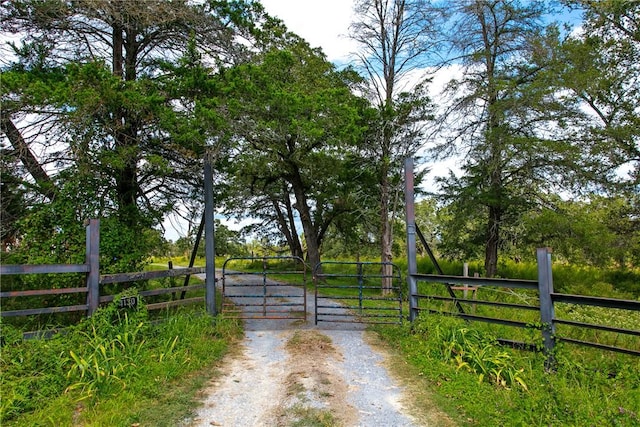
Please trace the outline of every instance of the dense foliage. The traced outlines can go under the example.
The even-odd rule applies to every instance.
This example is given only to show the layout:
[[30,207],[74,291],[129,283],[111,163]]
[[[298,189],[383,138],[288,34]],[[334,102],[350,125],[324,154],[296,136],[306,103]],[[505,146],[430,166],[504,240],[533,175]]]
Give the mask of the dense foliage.
[[[110,1],[18,0],[1,4],[1,32],[11,40],[3,45],[1,85],[2,260],[11,263],[76,262],[83,254],[82,221],[95,216],[103,219],[103,267],[108,271],[140,270],[148,255],[169,250],[158,235],[163,220],[169,214],[183,217],[191,226],[175,249],[183,255],[194,242],[202,209],[202,169],[204,156],[214,162],[216,206],[226,216],[253,221],[244,231],[254,242],[245,242],[220,224],[220,254],[250,253],[250,244],[306,257],[312,265],[324,256],[370,256],[376,246],[383,261],[402,258],[402,157],[417,156],[429,162],[457,155],[457,168],[437,182],[417,217],[439,256],[461,260],[484,259],[483,275],[500,275],[504,259],[530,259],[536,246],[553,246],[558,260],[600,266],[632,267],[640,255],[640,226],[638,204],[639,7],[637,2],[567,0],[563,2],[380,0],[357,1],[352,36],[363,46],[352,67],[338,68],[253,1]],[[432,80],[435,71],[448,75],[442,94]],[[428,169],[421,168],[416,180],[418,186]],[[573,28],[562,26],[571,16]]]

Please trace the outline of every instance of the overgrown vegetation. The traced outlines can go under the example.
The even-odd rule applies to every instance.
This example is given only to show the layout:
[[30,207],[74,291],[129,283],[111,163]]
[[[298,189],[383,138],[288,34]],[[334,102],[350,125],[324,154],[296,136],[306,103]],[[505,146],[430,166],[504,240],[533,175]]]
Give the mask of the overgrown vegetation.
[[112,303],[69,330],[50,339],[22,341],[20,332],[6,325],[2,327],[3,348],[0,361],[2,400],[0,419],[3,425],[11,426],[34,425],[131,425],[135,423],[172,426],[190,413],[194,394],[211,374],[211,366],[224,355],[230,345],[238,336],[240,329],[236,322],[226,319],[214,319],[199,311],[179,310],[157,322],[151,322],[144,306],[124,311]]
[[[438,254],[457,260],[440,262],[446,274],[461,274],[463,259],[472,259],[470,274],[535,279],[534,248],[546,244],[555,248],[554,287],[560,292],[634,299],[640,297],[640,238],[638,86],[640,2],[568,0],[562,2],[359,0],[352,35],[363,44],[364,75],[349,67],[340,70],[266,11],[258,1],[209,2],[16,0],[2,3],[0,32],[8,41],[0,68],[1,263],[6,264],[84,263],[84,219],[101,218],[101,273],[141,271],[150,255],[179,256],[175,264],[186,265],[202,209],[202,163],[207,151],[216,171],[216,204],[229,216],[260,219],[251,229],[259,239],[259,249],[216,220],[218,254],[237,255],[291,252],[314,263],[330,256],[402,258],[401,203],[402,159],[424,151],[432,162],[457,153],[459,171],[441,179],[436,194],[416,207],[417,219]],[[165,385],[214,361],[223,351],[236,326],[180,310],[154,327],[144,309],[123,313],[110,306],[51,340],[22,342],[17,327],[33,329],[71,325],[80,320],[81,312],[2,321],[2,422],[13,425],[89,423],[107,425],[140,422],[152,400],[179,400]],[[387,339],[399,344],[420,369],[436,367],[426,375],[449,402],[460,402],[474,424],[618,424],[639,423],[637,360],[579,349],[558,349],[558,373],[541,375],[541,358],[499,349],[485,329],[423,318],[411,334],[406,327]],[[2,276],[3,291],[83,287],[84,275]],[[570,319],[637,329],[638,315],[564,304],[556,310]],[[2,310],[85,303],[82,293],[3,299]],[[447,99],[430,100],[432,76],[414,84],[417,68],[454,66]],[[157,229],[170,211],[185,213],[189,235],[169,246]],[[581,11],[580,31],[563,32],[560,12]],[[501,302],[529,298],[525,292],[488,295]],[[386,43],[396,29],[404,43]],[[429,262],[421,261],[419,272],[435,272]],[[159,426],[175,420],[159,419],[151,423]],[[169,283],[138,283],[151,288]],[[433,112],[432,100],[443,108]],[[417,186],[427,172],[416,175]],[[260,270],[259,262],[245,268]],[[111,294],[123,288],[106,287]]]
[[[640,268],[622,268],[612,265],[605,267],[598,267],[581,264],[559,262],[556,256],[552,254],[554,289],[558,292],[598,296],[605,296],[634,299],[640,297]],[[499,277],[516,279],[537,280],[537,264],[533,261],[516,262],[505,258],[499,263],[500,271]],[[439,259],[438,262],[445,275],[462,275],[464,261],[446,259]],[[424,274],[437,274],[435,267],[428,257],[418,257],[418,272]],[[472,260],[468,263],[470,277],[477,273],[481,276],[485,276],[484,265],[479,261]],[[407,271],[406,259],[399,259],[395,262],[402,271]]]
[[547,373],[544,368],[545,356],[540,353],[523,352],[497,346],[493,336],[477,324],[470,324],[455,318],[430,315],[421,317],[413,326],[406,324],[402,326],[377,328],[378,333],[392,348],[396,349],[430,390],[435,403],[462,425],[600,425],[635,426],[640,423],[640,359],[602,351],[559,346],[555,354],[557,370]]

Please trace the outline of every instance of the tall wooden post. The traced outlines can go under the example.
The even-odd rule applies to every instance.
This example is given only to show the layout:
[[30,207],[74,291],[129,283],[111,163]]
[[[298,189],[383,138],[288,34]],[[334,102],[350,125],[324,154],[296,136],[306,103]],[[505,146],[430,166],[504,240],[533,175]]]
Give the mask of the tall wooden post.
[[555,363],[553,353],[555,342],[555,326],[553,320],[555,315],[553,302],[551,294],[553,293],[553,285],[551,261],[551,252],[550,248],[537,248],[538,279],[540,311],[544,349],[547,359],[544,367],[548,370],[552,370]]
[[409,295],[409,319],[412,323],[417,318],[418,312],[417,285],[417,281],[414,275],[417,274],[417,260],[416,237],[415,214],[414,189],[414,183],[413,158],[407,158],[405,161],[405,211],[406,219],[407,241],[408,274],[407,276]]
[[88,305],[87,315],[90,316],[96,311],[99,306],[100,294],[99,284],[100,286],[99,258],[100,234],[100,223],[99,219],[90,219],[86,227],[86,262],[89,266],[89,272],[87,275],[87,307]]
[[205,155],[204,168],[205,215],[205,253],[206,265],[205,270],[206,276],[205,281],[206,295],[205,299],[206,309],[208,313],[215,316],[217,313],[216,307],[215,282],[215,234],[214,211],[213,182],[212,164],[213,160],[210,151]]

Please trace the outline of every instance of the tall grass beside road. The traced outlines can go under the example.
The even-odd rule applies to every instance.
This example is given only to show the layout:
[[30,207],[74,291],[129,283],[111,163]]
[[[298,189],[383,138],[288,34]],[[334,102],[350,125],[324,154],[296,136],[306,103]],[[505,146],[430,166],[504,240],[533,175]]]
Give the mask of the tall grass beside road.
[[135,425],[174,426],[191,413],[197,390],[211,377],[215,365],[239,336],[241,326],[232,320],[212,318],[199,309],[180,309],[158,321],[150,322],[143,303],[135,309],[123,310],[112,303],[78,325],[48,340],[22,341],[20,332],[4,324],[2,330],[3,345],[0,360],[2,399],[0,410],[0,422],[3,426],[60,425],[130,426]]
[[[421,383],[435,403],[462,425],[477,426],[502,425],[552,426],[569,425],[583,425],[640,426],[640,358],[593,349],[559,345],[555,355],[557,363],[555,372],[545,372],[545,356],[540,353],[526,352],[498,346],[493,335],[484,329],[482,324],[468,323],[459,319],[437,315],[424,315],[412,325],[376,327],[379,335],[404,363],[396,363],[394,368],[411,372],[412,380]],[[407,378],[407,372],[400,372],[402,378]]]

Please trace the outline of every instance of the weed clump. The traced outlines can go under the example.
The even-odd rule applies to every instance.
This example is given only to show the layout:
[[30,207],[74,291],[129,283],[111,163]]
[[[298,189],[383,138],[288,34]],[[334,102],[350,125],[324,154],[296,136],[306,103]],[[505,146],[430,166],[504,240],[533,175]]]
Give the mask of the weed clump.
[[522,376],[524,369],[518,367],[510,353],[498,345],[497,339],[493,336],[472,328],[457,319],[449,318],[444,318],[439,322],[434,324],[424,321],[417,323],[414,329],[415,335],[421,335],[429,342],[434,356],[446,361],[451,361],[456,367],[456,371],[463,370],[476,374],[480,383],[487,380],[497,385],[505,387],[519,387],[527,391],[527,386]]

